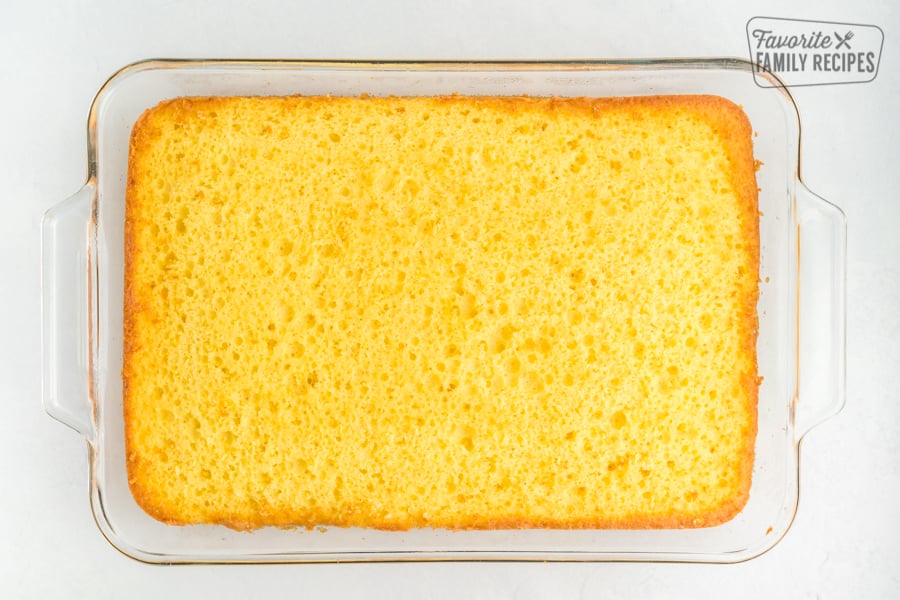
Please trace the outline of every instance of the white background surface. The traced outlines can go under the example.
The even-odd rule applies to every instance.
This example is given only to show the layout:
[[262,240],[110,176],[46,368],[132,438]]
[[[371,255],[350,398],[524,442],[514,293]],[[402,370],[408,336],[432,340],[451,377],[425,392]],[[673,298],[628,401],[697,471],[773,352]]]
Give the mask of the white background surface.
[[[828,1],[794,5],[781,1],[706,7],[698,2],[664,2],[655,7],[617,7],[584,1],[570,3],[396,0],[367,5],[340,0],[317,2],[157,1],[132,5],[122,0],[11,2],[0,3],[0,111],[6,116],[0,146],[3,215],[0,226],[0,598],[172,598],[193,596],[257,598],[289,596],[339,597],[900,598],[900,265],[900,137],[900,10],[890,2]],[[89,507],[87,454],[83,439],[42,412],[40,392],[40,220],[43,212],[81,187],[85,170],[85,120],[93,95],[112,72],[132,61],[153,57],[436,58],[570,58],[746,55],[745,22],[757,15],[879,24],[886,34],[880,73],[873,83],[795,89],[803,126],[802,163],[804,181],[817,193],[841,206],[848,216],[848,385],[845,411],[811,432],[802,445],[800,510],[788,536],[767,555],[739,565],[570,564],[435,564],[152,567],[124,558],[105,541],[94,524]]]

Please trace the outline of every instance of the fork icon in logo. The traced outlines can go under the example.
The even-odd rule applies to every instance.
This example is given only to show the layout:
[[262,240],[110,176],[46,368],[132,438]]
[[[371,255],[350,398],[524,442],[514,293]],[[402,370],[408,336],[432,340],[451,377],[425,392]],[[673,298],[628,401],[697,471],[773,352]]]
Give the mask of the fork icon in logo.
[[853,30],[848,30],[846,34],[842,38],[836,31],[834,34],[838,42],[837,47],[836,45],[835,50],[840,49],[845,46],[847,49],[851,49],[848,41],[854,37]]

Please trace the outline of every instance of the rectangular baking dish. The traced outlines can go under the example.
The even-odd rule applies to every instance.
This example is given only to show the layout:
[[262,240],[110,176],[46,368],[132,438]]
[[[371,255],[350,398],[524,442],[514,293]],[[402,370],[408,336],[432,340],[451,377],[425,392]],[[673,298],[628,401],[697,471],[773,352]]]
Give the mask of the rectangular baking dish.
[[[810,192],[799,179],[799,116],[789,92],[767,73],[775,87],[757,86],[752,63],[737,58],[714,59],[630,60],[557,62],[452,62],[194,61],[156,60],[132,64],[116,74],[98,91],[88,118],[88,175],[83,189],[45,213],[42,235],[43,400],[47,413],[84,435],[89,450],[91,507],[99,528],[113,546],[134,559],[156,563],[251,563],[328,561],[513,560],[738,562],[758,555],[773,547],[787,533],[797,508],[800,441],[811,428],[841,410],[844,401],[845,223],[842,211]],[[123,229],[128,148],[131,129],[141,112],[163,100],[180,96],[291,95],[440,95],[628,96],[668,94],[716,94],[742,105],[754,129],[754,156],[762,163],[758,172],[761,247],[758,356],[761,377],[755,463],[749,502],[737,517],[717,527],[679,530],[530,530],[454,531],[429,529],[395,532],[333,527],[311,530],[266,528],[246,534],[218,526],[170,527],[147,516],[133,500],[127,483],[122,406]]]

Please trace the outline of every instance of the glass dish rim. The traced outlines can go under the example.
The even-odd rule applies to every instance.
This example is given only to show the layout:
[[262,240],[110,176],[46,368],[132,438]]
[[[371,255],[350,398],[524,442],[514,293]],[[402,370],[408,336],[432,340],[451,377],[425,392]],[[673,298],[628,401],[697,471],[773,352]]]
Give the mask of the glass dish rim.
[[[92,102],[88,120],[88,170],[86,184],[97,186],[98,160],[98,114],[103,100],[114,85],[127,77],[151,70],[168,69],[279,69],[451,71],[500,71],[635,70],[641,71],[717,69],[757,73],[762,69],[745,58],[672,58],[541,60],[413,60],[287,59],[146,59],[127,65],[112,75],[99,89]],[[754,552],[738,551],[731,557],[726,552],[713,558],[707,553],[680,552],[677,557],[660,557],[648,552],[630,552],[629,556],[609,558],[610,552],[563,550],[542,554],[533,550],[514,551],[449,550],[441,552],[408,550],[402,551],[314,552],[308,557],[300,553],[248,554],[236,559],[200,559],[180,558],[176,555],[161,555],[139,551],[131,553],[121,547],[123,540],[107,529],[108,525],[101,516],[103,504],[94,469],[99,454],[93,440],[88,441],[93,516],[103,534],[115,548],[127,556],[149,563],[208,564],[347,562],[546,561],[663,562],[742,562],[763,554],[776,545],[789,529],[796,512],[799,495],[799,448],[802,440],[799,436],[793,441],[792,464],[797,478],[790,517],[784,530],[772,540]],[[791,158],[793,181],[802,185],[800,174],[800,125],[799,112],[791,94],[782,84],[771,86],[780,90],[792,108],[797,134],[797,154]],[[96,235],[97,195],[91,200],[91,222]],[[96,407],[98,400],[95,390],[96,381],[91,377],[89,395],[92,405]],[[88,327],[90,348],[96,348],[96,326]],[[93,295],[98,273],[88,273],[94,280],[89,285]],[[89,263],[92,271],[96,269],[96,256]],[[775,75],[771,80],[780,83]]]

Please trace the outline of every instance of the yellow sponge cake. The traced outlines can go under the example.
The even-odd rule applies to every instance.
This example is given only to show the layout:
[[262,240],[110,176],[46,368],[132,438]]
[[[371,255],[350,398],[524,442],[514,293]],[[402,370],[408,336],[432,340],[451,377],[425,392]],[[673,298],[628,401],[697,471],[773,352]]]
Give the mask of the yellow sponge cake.
[[171,524],[215,523],[237,528],[334,525],[379,528],[665,528],[711,526],[732,518],[748,500],[755,442],[757,390],[756,343],[759,246],[756,180],[749,121],[737,105],[716,96],[670,96],[598,99],[451,97],[231,97],[174,99],[145,112],[133,129],[127,190],[123,384],[129,484],[137,501],[150,515]]

